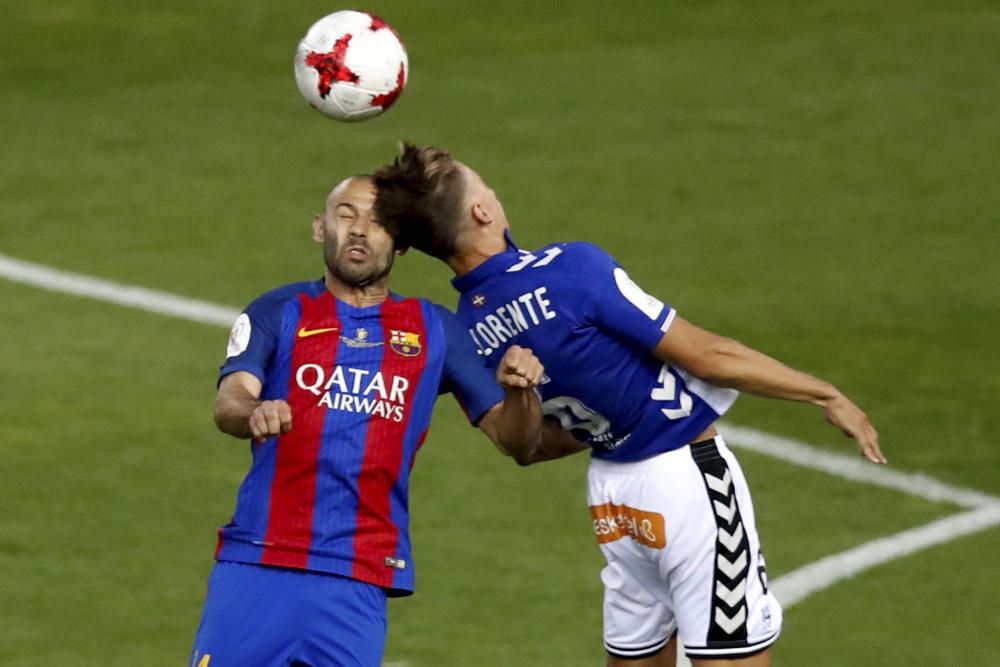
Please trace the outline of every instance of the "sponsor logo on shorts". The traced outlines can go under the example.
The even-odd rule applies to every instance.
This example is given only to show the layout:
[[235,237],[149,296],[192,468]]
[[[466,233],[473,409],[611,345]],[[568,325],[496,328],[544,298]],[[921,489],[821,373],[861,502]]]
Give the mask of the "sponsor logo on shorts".
[[646,546],[657,549],[665,548],[666,543],[664,518],[661,514],[638,509],[625,505],[606,503],[602,505],[590,506],[595,533],[599,545],[616,541],[625,537],[629,537]]

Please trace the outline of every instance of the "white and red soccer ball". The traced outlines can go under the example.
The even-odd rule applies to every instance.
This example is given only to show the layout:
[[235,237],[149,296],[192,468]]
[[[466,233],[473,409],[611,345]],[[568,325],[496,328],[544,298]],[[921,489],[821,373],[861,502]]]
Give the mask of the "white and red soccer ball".
[[408,74],[408,62],[406,50],[398,34],[379,17],[362,11],[344,10],[327,15],[313,24],[299,43],[294,62],[295,76],[300,92],[313,107],[325,115],[341,121],[359,121],[376,116],[392,106],[404,89]]

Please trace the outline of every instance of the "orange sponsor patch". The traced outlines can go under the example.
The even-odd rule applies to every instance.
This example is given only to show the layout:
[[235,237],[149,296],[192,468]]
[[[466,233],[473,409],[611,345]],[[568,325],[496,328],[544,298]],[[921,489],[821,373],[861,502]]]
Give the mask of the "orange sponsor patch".
[[664,519],[662,515],[637,509],[625,505],[607,504],[590,506],[595,534],[599,544],[609,543],[628,536],[649,548],[663,549],[666,544]]

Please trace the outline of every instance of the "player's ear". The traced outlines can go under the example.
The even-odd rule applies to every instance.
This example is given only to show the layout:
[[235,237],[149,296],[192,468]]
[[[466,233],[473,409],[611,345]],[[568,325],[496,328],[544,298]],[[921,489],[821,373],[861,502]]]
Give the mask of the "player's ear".
[[481,225],[490,225],[494,220],[481,204],[475,202],[471,209],[472,217]]
[[314,241],[322,242],[324,237],[323,231],[323,226],[324,220],[322,216],[318,214],[313,216],[312,226],[313,232],[312,237]]

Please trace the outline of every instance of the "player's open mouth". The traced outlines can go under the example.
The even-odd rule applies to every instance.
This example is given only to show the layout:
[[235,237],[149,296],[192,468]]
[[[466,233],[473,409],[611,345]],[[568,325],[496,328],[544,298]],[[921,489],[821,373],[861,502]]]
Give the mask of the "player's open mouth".
[[346,256],[350,259],[362,260],[367,258],[369,254],[368,249],[362,246],[349,246],[345,252]]

